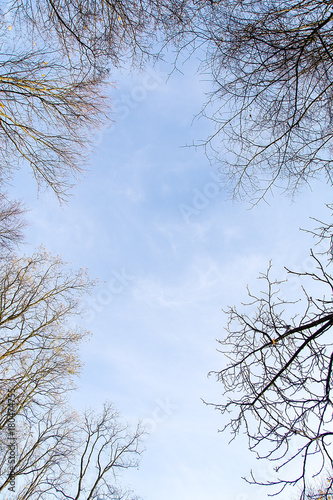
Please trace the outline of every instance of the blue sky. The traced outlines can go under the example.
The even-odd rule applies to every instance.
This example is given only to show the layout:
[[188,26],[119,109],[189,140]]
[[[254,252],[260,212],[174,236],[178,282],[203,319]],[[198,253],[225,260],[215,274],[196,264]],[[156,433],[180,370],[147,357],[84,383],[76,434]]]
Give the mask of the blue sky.
[[323,203],[330,203],[330,188],[318,182],[312,184],[312,191],[305,189],[292,201],[276,192],[274,196],[250,210],[250,204],[231,202],[215,172],[200,149],[181,147],[208,136],[209,124],[201,120],[192,123],[193,117],[200,109],[209,86],[195,71],[197,64],[195,60],[184,65],[183,74],[174,72],[168,80],[169,66],[160,64],[154,69],[131,75],[127,72],[111,75],[118,83],[109,91],[114,104],[114,125],[94,135],[95,150],[92,154],[88,173],[76,187],[68,204],[62,208],[50,191],[37,196],[34,182],[29,173],[19,172],[10,191],[14,195],[23,198],[30,209],[25,252],[43,243],[48,250],[61,255],[75,267],[88,267],[91,276],[102,281],[85,304],[86,314],[81,324],[93,332],[92,340],[81,349],[85,367],[72,403],[79,408],[92,407],[100,408],[105,400],[112,400],[126,418],[134,422],[141,418],[151,433],[146,439],[140,469],[124,474],[122,483],[147,500],[250,500],[266,496],[259,487],[249,487],[240,479],[252,468],[266,477],[269,472],[267,465],[261,464],[248,452],[246,439],[242,435],[228,446],[230,435],[216,433],[225,423],[222,416],[202,403],[201,398],[218,403],[221,399],[221,388],[207,372],[223,367],[224,361],[216,351],[215,339],[224,337],[225,318],[222,309],[246,299],[246,284],[258,289],[257,275],[266,269],[271,258],[278,277],[283,266],[305,270],[311,265],[308,256],[312,238],[297,228],[311,226],[309,216],[327,219],[329,214]]

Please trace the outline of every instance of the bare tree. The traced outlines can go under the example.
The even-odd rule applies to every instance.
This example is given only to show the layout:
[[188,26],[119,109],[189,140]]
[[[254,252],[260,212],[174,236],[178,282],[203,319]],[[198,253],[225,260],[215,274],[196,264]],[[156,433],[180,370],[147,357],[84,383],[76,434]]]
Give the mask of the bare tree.
[[112,404],[106,403],[101,414],[97,415],[91,410],[85,412],[82,421],[78,426],[80,433],[80,439],[77,445],[72,467],[55,476],[50,475],[41,482],[36,493],[41,494],[46,498],[53,497],[55,491],[58,499],[67,498],[75,500],[87,500],[106,497],[116,500],[126,495],[115,482],[121,471],[134,467],[138,467],[140,453],[140,440],[144,432],[140,425],[133,431],[121,420],[118,412]]
[[[316,241],[316,245],[326,246],[328,249],[324,253],[328,256],[329,262],[333,262],[333,223],[322,221],[312,217],[311,219],[320,225],[313,230],[306,229],[302,231],[307,232],[313,235],[313,236]],[[326,207],[333,212],[333,204],[327,204]]]
[[113,405],[106,403],[101,414],[88,410],[81,416],[61,405],[38,415],[38,421],[33,422],[20,416],[16,428],[17,454],[12,473],[8,474],[8,461],[9,451],[8,440],[2,431],[2,441],[5,445],[0,463],[3,481],[0,491],[6,492],[13,476],[17,480],[16,491],[18,500],[48,498],[79,500],[110,498],[119,500],[131,497],[130,492],[122,491],[118,483],[118,477],[121,471],[133,467],[137,467],[140,454],[140,440],[144,430],[139,426],[133,431],[124,423]]
[[333,494],[332,486],[333,484],[333,479],[330,474],[327,472],[322,475],[321,480],[316,482],[312,487],[309,487],[309,491],[307,496],[307,500],[332,500]]
[[23,241],[23,236],[22,231],[25,225],[26,225],[24,217],[25,210],[22,204],[17,201],[9,201],[5,194],[0,194],[0,256],[14,249],[17,245]]
[[35,407],[49,408],[60,402],[73,385],[73,376],[80,371],[80,361],[77,354],[78,347],[88,334],[85,330],[71,326],[69,322],[80,313],[79,298],[84,293],[89,292],[93,283],[86,275],[84,271],[72,272],[65,268],[60,258],[55,258],[41,250],[30,257],[23,258],[7,257],[0,262],[0,375],[1,379],[0,400],[0,430],[8,424],[7,404],[8,391],[15,392],[16,413],[20,413],[22,409],[27,408],[33,413]]
[[60,200],[64,199],[75,175],[82,171],[87,160],[87,146],[91,141],[92,131],[104,121],[107,107],[104,103],[102,89],[105,73],[93,78],[86,75],[85,69],[77,70],[71,68],[66,59],[57,53],[57,49],[42,50],[36,49],[22,51],[14,46],[7,49],[7,53],[3,52],[0,62],[0,110],[1,178],[7,180],[20,163],[31,168],[38,184],[51,187]]
[[[162,45],[184,35],[184,30],[194,13],[187,0],[182,0],[170,3],[163,0],[120,1],[44,0],[22,2],[13,0],[6,3],[6,8],[2,13],[2,23],[0,27],[0,121],[1,165],[0,174],[8,176],[20,161],[31,167],[39,185],[51,186],[60,200],[64,199],[76,174],[80,173],[88,160],[87,153],[93,130],[106,121],[108,108],[105,104],[105,85],[108,80],[110,68],[125,64],[142,66],[151,58],[158,58]],[[8,36],[14,27],[16,37]]]
[[[4,496],[7,491],[15,492],[17,498],[28,498],[37,489],[46,476],[60,474],[67,469],[73,459],[79,437],[75,413],[67,410],[62,404],[47,410],[36,408],[34,412],[26,412],[26,407],[11,419],[11,426],[3,427],[0,432],[2,446],[0,452],[0,490]],[[13,390],[11,394],[11,400],[16,408],[16,394]]]
[[[73,388],[74,376],[80,369],[80,361],[76,350],[87,335],[85,331],[70,326],[69,321],[80,313],[79,300],[80,296],[91,289],[92,284],[83,271],[73,272],[65,268],[60,258],[55,258],[41,250],[31,256],[18,258],[14,255],[6,255],[0,262],[0,378],[1,382],[0,397],[0,429],[2,446],[0,452],[0,491],[13,487],[12,483],[18,475],[29,475],[35,469],[40,472],[44,460],[45,471],[62,452],[66,458],[63,446],[68,446],[69,434],[68,425],[69,419],[61,414],[56,415],[56,409],[64,406],[69,390]],[[16,426],[16,441],[14,434]]]
[[332,1],[306,0],[279,1],[227,0],[216,4],[209,10],[205,9],[198,13],[190,29],[195,39],[205,44],[206,55],[203,62],[203,71],[213,78],[214,87],[203,114],[211,119],[217,129],[204,144],[221,166],[221,170],[230,183],[235,196],[249,196],[252,192],[257,200],[265,195],[270,188],[277,186],[294,193],[300,185],[310,182],[312,178],[325,174],[328,182],[332,184],[332,140],[333,20]]
[[[327,469],[332,476],[333,462],[332,444],[333,440],[332,420],[333,410],[332,388],[333,350],[332,332],[333,324],[333,278],[326,265],[327,255],[317,255],[310,251],[314,269],[299,271],[287,270],[287,276],[297,278],[302,296],[288,298],[288,280],[273,279],[271,266],[260,278],[265,284],[265,289],[258,293],[249,292],[250,301],[241,308],[231,307],[226,311],[228,316],[227,337],[219,342],[219,350],[224,353],[228,361],[223,369],[214,373],[224,388],[224,402],[212,405],[223,415],[231,415],[223,430],[229,428],[234,439],[243,427],[249,439],[249,449],[256,452],[257,458],[274,463],[273,476],[262,481],[256,479],[256,475],[251,472],[250,482],[273,487],[273,492],[278,493],[289,485],[300,487],[300,499],[306,499],[313,479]],[[332,482],[327,485],[326,493],[331,492]]]
[[[203,113],[216,124],[216,130],[204,144],[222,164],[221,170],[231,184],[235,196],[248,195],[251,190],[257,199],[264,196],[272,186],[279,186],[293,193],[303,184],[324,173],[331,183],[332,123],[332,2],[315,0],[272,1],[262,2],[253,0],[212,2],[181,0],[170,2],[162,0],[119,1],[45,0],[18,2],[12,0],[3,14],[4,23],[0,32],[3,75],[0,79],[0,101],[4,106],[1,117],[2,133],[7,151],[27,160],[38,179],[52,186],[60,198],[65,179],[81,169],[84,162],[80,158],[92,129],[103,121],[102,88],[111,67],[126,64],[143,65],[151,58],[162,57],[163,47],[173,47],[178,55],[183,50],[195,50],[198,46],[206,52],[201,68],[214,81],[214,87]],[[19,35],[14,44],[7,35],[12,23]]]
[[86,2],[79,0],[40,0],[34,2],[30,1],[24,2],[15,2],[9,3],[6,17],[11,20],[23,32],[33,36],[35,40],[42,39],[44,43],[50,42],[55,43],[63,53],[71,57],[72,67],[77,64],[81,67],[85,67],[90,71],[99,73],[103,67],[117,66],[130,63],[139,64],[151,56],[157,56],[156,43],[159,37],[158,29],[162,29],[165,23],[183,22],[184,11],[187,2],[173,2],[142,0],[138,1],[124,0],[113,2],[106,0],[99,1],[93,0]]
[[56,498],[89,499],[113,491],[113,499],[126,498],[114,481],[118,471],[137,465],[137,458],[140,454],[139,445],[143,430],[139,425],[133,432],[123,423],[113,405],[106,404],[100,416],[89,410],[81,417],[67,407],[67,396],[74,387],[74,376],[79,373],[81,365],[77,350],[88,334],[85,330],[72,326],[73,319],[81,313],[79,296],[90,291],[93,284],[84,271],[74,272],[66,269],[62,261],[41,250],[29,257],[21,258],[7,255],[0,262],[0,427],[0,492],[15,491],[18,499]]

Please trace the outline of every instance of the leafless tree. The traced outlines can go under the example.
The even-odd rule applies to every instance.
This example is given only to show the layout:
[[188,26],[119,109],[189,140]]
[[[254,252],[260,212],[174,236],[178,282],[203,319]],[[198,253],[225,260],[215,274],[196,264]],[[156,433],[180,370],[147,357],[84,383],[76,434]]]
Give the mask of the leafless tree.
[[120,472],[131,467],[138,467],[140,453],[140,440],[144,432],[140,425],[133,431],[129,430],[128,426],[121,421],[119,414],[112,404],[108,403],[104,405],[102,413],[98,415],[91,411],[86,411],[81,423],[77,426],[80,433],[80,439],[77,445],[72,467],[58,475],[50,475],[40,482],[36,493],[41,494],[47,498],[54,498],[55,491],[58,499],[67,498],[75,500],[89,500],[95,498],[110,498],[117,500],[128,494],[122,492],[115,482]]
[[36,40],[41,39],[45,42],[56,42],[60,50],[67,55],[71,55],[71,63],[87,67],[89,71],[98,72],[104,67],[117,66],[125,64],[139,65],[151,57],[158,57],[159,47],[158,42],[170,37],[170,28],[174,31],[180,26],[184,27],[193,13],[189,1],[179,0],[169,2],[162,0],[120,0],[113,2],[106,0],[97,1],[93,0],[86,1],[78,0],[40,0],[33,2],[29,0],[25,2],[9,1],[6,18],[11,19],[18,29],[33,35]]
[[8,420],[7,409],[7,391],[15,392],[16,404],[16,412],[20,413],[21,409],[28,408],[33,412],[34,406],[49,408],[60,402],[72,386],[73,376],[80,371],[80,362],[76,350],[89,333],[69,324],[80,311],[79,300],[81,295],[89,291],[93,283],[86,275],[84,271],[72,272],[65,267],[60,258],[55,258],[41,250],[30,257],[19,258],[11,256],[3,259],[0,263],[0,377],[1,381],[0,398],[0,429],[7,425]]
[[303,184],[310,182],[313,178],[325,173],[328,182],[332,184],[332,147],[333,15],[333,2],[316,0],[268,1],[246,0],[241,2],[236,0],[212,2],[216,6],[200,11],[191,28],[193,34],[205,44],[206,55],[203,59],[203,71],[214,80],[214,87],[203,114],[211,119],[217,129],[204,144],[219,163],[233,190],[235,197],[254,195],[255,201],[264,196],[274,186],[281,187],[293,193]]
[[1,164],[0,175],[8,177],[20,161],[31,167],[39,185],[51,186],[60,200],[64,199],[75,177],[86,165],[93,131],[104,122],[109,108],[105,104],[105,85],[108,81],[110,68],[124,64],[140,65],[147,62],[151,56],[157,57],[162,43],[171,40],[182,33],[193,12],[188,6],[189,2],[183,0],[170,3],[163,0],[123,0],[119,1],[43,0],[22,2],[11,0],[3,8],[0,27],[0,122]]
[[[327,469],[332,476],[333,464],[332,444],[333,440],[332,418],[333,412],[332,388],[333,350],[332,332],[333,328],[333,278],[329,270],[331,264],[328,247],[318,256],[311,251],[313,266],[305,270],[293,271],[287,269],[287,280],[273,279],[271,266],[260,278],[266,287],[259,293],[248,292],[251,300],[240,309],[233,306],[226,311],[228,318],[226,338],[219,341],[219,349],[228,359],[225,368],[213,373],[224,388],[224,402],[212,405],[225,416],[231,414],[223,430],[229,429],[234,438],[243,428],[248,437],[250,450],[254,451],[259,459],[272,462],[274,466],[273,476],[259,481],[252,472],[249,482],[271,486],[275,495],[289,485],[300,486],[300,499],[306,499],[313,479]],[[288,287],[288,276],[299,281],[300,295],[294,297]],[[326,494],[331,491],[332,480],[327,486]]]
[[[82,294],[89,291],[92,284],[83,271],[75,272],[66,269],[60,258],[55,258],[41,250],[29,257],[18,257],[8,254],[0,261],[0,376],[1,383],[0,394],[0,429],[2,446],[0,452],[0,490],[5,490],[10,482],[19,475],[29,475],[34,468],[39,471],[44,458],[46,469],[63,450],[63,444],[68,446],[68,419],[54,410],[64,405],[69,390],[73,388],[73,378],[80,368],[80,361],[77,354],[77,349],[88,333],[70,326],[69,321],[80,312],[79,299]],[[16,442],[12,439],[16,423]],[[6,446],[7,439],[12,440],[12,446]],[[12,464],[8,475],[9,458]],[[44,449],[43,453],[39,455],[39,449]]]
[[[215,84],[204,112],[216,126],[216,130],[204,144],[221,163],[221,170],[231,184],[235,196],[248,195],[251,190],[256,199],[263,197],[274,184],[294,193],[301,185],[324,173],[331,183],[332,61],[332,2],[315,0],[272,1],[230,0],[206,2],[183,0],[172,2],[161,0],[120,1],[44,0],[21,2],[12,0],[3,14],[3,23],[0,33],[3,75],[0,79],[0,101],[4,105],[1,116],[8,170],[11,152],[27,160],[39,180],[43,179],[61,196],[64,181],[81,168],[84,163],[80,158],[92,129],[103,121],[102,88],[111,67],[126,64],[143,64],[162,55],[163,47],[173,47],[177,53],[200,46],[205,52],[202,69]],[[14,43],[8,35],[8,29],[15,27],[17,35]]]
[[27,418],[24,413],[18,416],[15,428],[15,433],[17,444],[15,462],[9,475],[8,464],[10,441],[6,436],[5,428],[1,431],[0,470],[1,485],[0,490],[5,494],[14,476],[16,482],[15,492],[19,500],[45,498],[81,500],[111,498],[115,500],[128,498],[129,492],[122,492],[117,481],[120,471],[137,466],[140,453],[140,440],[144,430],[139,426],[133,431],[122,421],[119,414],[111,403],[106,403],[101,414],[87,410],[82,416],[60,404],[46,411],[37,411],[34,419]]
[[[67,407],[68,394],[74,387],[74,376],[79,373],[81,365],[77,350],[89,333],[72,325],[74,318],[81,313],[80,296],[90,290],[93,284],[84,271],[74,272],[66,268],[60,258],[53,257],[41,249],[31,256],[20,258],[8,255],[0,261],[0,447],[0,492],[5,493],[17,479],[17,499],[58,498],[89,499],[105,493],[116,500],[123,495],[114,480],[118,471],[137,465],[137,459],[140,453],[139,444],[143,431],[139,425],[133,433],[123,423],[113,405],[106,404],[100,416],[89,410],[81,417]],[[115,496],[110,496],[112,490]]]
[[14,249],[17,245],[23,241],[23,235],[22,230],[26,224],[24,218],[25,210],[21,202],[15,201],[9,201],[6,195],[3,192],[0,196],[0,256]]
[[[328,249],[322,253],[326,254],[328,256],[329,262],[333,262],[333,223],[329,222],[321,221],[315,218],[310,218],[320,225],[313,230],[306,229],[305,231],[313,235],[316,241],[316,245],[319,245],[325,248],[325,245]],[[326,207],[332,212],[331,217],[333,213],[333,204],[327,204]]]
[[[65,409],[63,405],[47,410],[36,408],[34,412],[27,412],[28,404],[11,420],[12,425],[8,428],[4,426],[0,432],[1,439],[0,462],[0,490],[4,496],[8,490],[16,493],[16,498],[29,498],[46,476],[53,474],[60,474],[68,468],[75,453],[79,436],[75,414]],[[13,404],[16,408],[16,392],[11,393]]]
[[106,109],[102,93],[103,75],[95,78],[88,77],[83,69],[79,71],[72,70],[65,58],[58,55],[56,50],[40,50],[22,51],[13,47],[6,53],[2,53],[0,63],[0,110],[1,178],[7,180],[20,163],[31,168],[38,184],[51,187],[60,200],[64,199],[74,176],[84,169],[87,158],[86,154],[93,130],[103,122],[103,113]]
[[307,500],[332,500],[333,494],[332,485],[333,485],[332,481],[333,479],[330,474],[327,473],[322,475],[321,480],[316,482],[316,484],[311,487],[309,487],[309,491],[307,496]]

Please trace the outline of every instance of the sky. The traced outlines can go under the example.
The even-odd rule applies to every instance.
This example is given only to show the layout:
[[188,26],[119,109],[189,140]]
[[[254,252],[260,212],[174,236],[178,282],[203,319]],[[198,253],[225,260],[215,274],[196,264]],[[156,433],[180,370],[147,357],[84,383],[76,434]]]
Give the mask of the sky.
[[327,220],[330,214],[323,204],[331,202],[329,187],[318,181],[301,191],[294,200],[276,191],[265,201],[252,208],[249,203],[231,201],[215,168],[210,165],[202,150],[187,146],[208,136],[211,125],[203,120],[193,120],[204,102],[210,83],[196,72],[198,62],[193,58],[169,76],[171,66],[162,62],[140,73],[114,72],[111,77],[110,97],[113,103],[112,124],[94,135],[89,171],[73,190],[73,196],[66,205],[60,206],[51,191],[38,193],[30,173],[22,170],[17,174],[9,191],[11,195],[23,199],[29,210],[24,251],[29,252],[43,243],[47,250],[60,255],[74,268],[87,267],[91,276],[102,281],[84,302],[85,314],[80,324],[94,333],[91,340],[82,347],[81,353],[85,366],[71,403],[80,411],[87,407],[101,409],[104,401],[112,401],[127,420],[133,423],[140,419],[151,433],[143,440],[145,449],[139,470],[125,471],[120,483],[146,500],[252,500],[266,497],[266,489],[248,485],[240,478],[249,474],[251,467],[264,479],[270,473],[267,464],[258,462],[247,449],[247,441],[243,433],[229,445],[230,434],[217,432],[226,424],[226,418],[202,401],[217,403],[222,401],[222,388],[208,372],[221,369],[225,363],[215,340],[225,337],[226,317],[222,309],[246,300],[246,285],[259,290],[258,274],[266,270],[270,259],[277,277],[284,276],[283,266],[300,270],[312,269],[308,249],[314,244],[310,235],[298,230],[312,226],[309,216]]

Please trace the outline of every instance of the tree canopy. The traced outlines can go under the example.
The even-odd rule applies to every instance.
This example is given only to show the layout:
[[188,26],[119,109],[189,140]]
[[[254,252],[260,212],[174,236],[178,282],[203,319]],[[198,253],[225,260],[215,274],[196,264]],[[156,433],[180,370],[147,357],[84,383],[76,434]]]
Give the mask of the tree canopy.
[[10,176],[19,163],[31,167],[39,186],[50,186],[60,200],[65,199],[74,177],[85,169],[92,144],[93,131],[111,118],[106,115],[111,106],[106,103],[107,87],[110,83],[110,69],[124,64],[140,67],[149,60],[158,58],[163,44],[181,36],[193,13],[186,1],[173,2],[144,0],[140,1],[125,0],[114,2],[106,1],[39,0],[35,2],[7,2],[0,26],[0,124],[1,166],[0,175],[5,178]]
[[[194,2],[187,0],[168,2],[161,0],[82,2],[78,0],[39,0],[35,2],[8,2],[0,30],[1,64],[0,88],[2,159],[2,171],[8,174],[13,168],[12,158],[23,159],[31,166],[38,181],[51,186],[60,198],[70,185],[69,178],[83,168],[87,161],[83,155],[93,128],[105,122],[107,111],[105,86],[113,67],[121,65],[143,66],[149,61],[163,57],[163,50],[173,49],[176,55],[185,51],[194,52],[200,46],[202,58],[201,70],[212,82],[212,91],[202,114],[211,120],[217,128],[210,137],[202,141],[209,156],[218,162],[223,177],[230,185],[236,197],[263,198],[274,185],[293,193],[303,184],[310,183],[311,179],[324,174],[331,183],[332,47],[332,3],[313,0],[267,2],[226,0],[222,2]],[[10,36],[15,28],[16,36]]]
[[213,121],[216,128],[210,138],[203,142],[209,155],[218,161],[222,173],[230,183],[236,197],[252,197],[257,200],[265,196],[273,186],[282,188],[292,193],[315,177],[324,174],[328,182],[332,183],[332,84],[333,44],[332,31],[333,15],[331,1],[304,0],[284,1],[227,0],[214,3],[213,9],[201,11],[192,31],[206,48],[202,69],[212,80],[214,86],[203,114]]
[[4,257],[0,265],[0,382],[0,492],[14,491],[19,499],[55,498],[80,499],[96,498],[96,494],[108,494],[110,498],[119,499],[120,491],[113,482],[118,470],[137,466],[140,453],[140,440],[145,430],[139,425],[132,431],[123,421],[112,403],[106,403],[101,413],[89,409],[81,416],[67,405],[69,392],[75,388],[74,377],[80,372],[81,364],[77,350],[89,334],[85,330],[69,325],[80,312],[79,296],[90,291],[93,283],[83,271],[75,272],[68,270],[60,259],[41,250],[30,257]]
[[[255,452],[259,459],[271,461],[274,465],[275,478],[263,482],[256,480],[255,473],[251,473],[250,482],[275,487],[274,492],[281,492],[287,485],[300,486],[300,499],[308,498],[312,478],[332,469],[333,459],[331,447],[333,440],[332,420],[333,410],[332,388],[333,366],[332,340],[333,314],[332,302],[333,290],[333,277],[329,269],[332,265],[331,235],[327,238],[328,223],[313,231],[322,244],[326,241],[326,253],[310,251],[313,262],[312,270],[294,271],[287,269],[287,277],[282,280],[272,277],[272,265],[259,278],[263,282],[260,294],[248,291],[249,301],[240,308],[233,306],[226,311],[228,317],[226,338],[219,340],[219,349],[228,359],[226,366],[218,372],[212,372],[224,388],[224,402],[212,405],[224,415],[231,415],[223,429],[229,428],[234,439],[243,427],[249,439],[249,449]],[[289,289],[288,277],[297,278],[299,289],[295,296]],[[324,487],[326,496],[331,493],[333,483],[331,479]]]
[[[235,197],[250,197],[256,202],[277,186],[294,194],[300,186],[323,174],[332,184],[332,48],[333,2],[312,0],[275,1],[233,0],[214,1],[164,0],[117,1],[41,0],[23,2],[10,0],[1,13],[0,38],[0,185],[4,186],[20,163],[31,169],[39,185],[51,187],[60,201],[65,199],[74,178],[86,167],[92,132],[108,120],[107,88],[113,67],[124,65],[142,67],[147,61],[162,58],[164,48],[172,47],[177,52],[203,50],[202,71],[210,76],[213,86],[203,113],[217,128],[203,143],[208,156],[216,160]],[[8,474],[9,445],[0,447],[1,490],[6,489],[15,475],[28,478],[19,498],[91,498],[101,492],[118,499],[123,494],[107,479],[115,470],[136,465],[142,428],[130,433],[120,423],[113,405],[106,405],[100,416],[88,412],[75,420],[63,401],[81,364],[75,350],[87,333],[69,327],[66,319],[78,313],[77,297],[93,285],[83,273],[66,273],[63,263],[41,251],[23,259],[9,253],[22,238],[24,205],[9,201],[3,189],[0,195],[0,324],[1,386],[0,431],[4,434],[10,420],[17,416],[23,437],[15,464]],[[226,401],[213,405],[224,414],[234,412],[227,426],[235,436],[244,424],[251,448],[259,458],[275,461],[277,478],[266,484],[283,489],[288,485],[301,485],[300,499],[309,498],[309,470],[315,462],[317,474],[333,466],[331,449],[332,398],[331,389],[333,358],[330,334],[333,323],[332,298],[333,278],[321,255],[311,252],[316,271],[287,272],[301,279],[302,300],[286,298],[279,290],[286,282],[271,277],[271,268],[261,276],[267,288],[259,294],[250,294],[250,303],[241,310],[229,307],[227,337],[219,342],[230,363],[215,374],[224,386]],[[328,255],[332,250],[332,225],[326,224],[314,234],[328,243]],[[15,406],[9,418],[8,398],[15,394]],[[331,476],[323,494],[329,496],[333,481]],[[313,283],[321,285],[317,296],[311,292]],[[295,469],[283,475],[290,463],[296,463]]]

